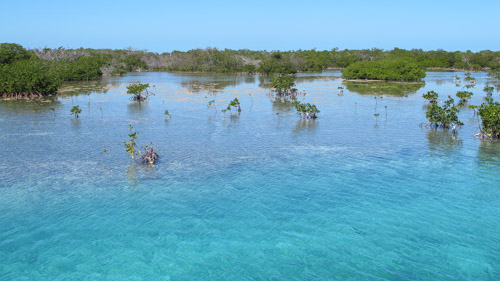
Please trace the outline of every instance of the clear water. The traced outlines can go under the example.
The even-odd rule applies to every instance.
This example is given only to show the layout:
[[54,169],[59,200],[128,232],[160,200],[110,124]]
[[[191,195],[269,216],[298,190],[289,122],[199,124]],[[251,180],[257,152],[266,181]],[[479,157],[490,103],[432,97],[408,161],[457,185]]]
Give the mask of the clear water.
[[[0,101],[0,280],[387,280],[500,280],[500,144],[474,139],[477,121],[467,108],[459,115],[465,124],[455,139],[448,133],[418,127],[425,119],[425,103],[421,94],[432,89],[444,97],[462,89],[453,83],[453,76],[461,73],[429,72],[423,85],[405,96],[383,96],[376,99],[368,93],[351,92],[348,87],[340,97],[336,88],[342,85],[339,72],[301,74],[297,87],[308,92],[305,101],[316,103],[321,112],[315,121],[301,120],[289,106],[271,103],[267,96],[266,79],[262,77],[155,73],[132,74],[102,81],[105,91],[62,97],[52,102]],[[154,169],[134,164],[126,154],[123,143],[127,140],[128,123],[139,132],[139,144],[153,142],[160,154],[160,161]],[[156,85],[156,95],[147,103],[135,104],[127,98],[125,86],[133,80]],[[485,73],[474,73],[478,81],[471,104],[479,104],[485,95],[481,90],[488,81]],[[234,96],[242,103],[241,116],[231,116],[220,112]],[[80,105],[84,111],[77,122],[69,114],[72,105]],[[216,100],[217,116],[207,106],[208,100]],[[163,113],[168,108],[173,118],[167,121]]]

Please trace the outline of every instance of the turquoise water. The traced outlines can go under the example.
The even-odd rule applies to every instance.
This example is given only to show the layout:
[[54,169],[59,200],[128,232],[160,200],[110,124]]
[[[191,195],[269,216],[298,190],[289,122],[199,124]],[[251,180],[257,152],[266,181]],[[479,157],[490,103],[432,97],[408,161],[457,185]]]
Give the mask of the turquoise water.
[[[425,119],[425,102],[420,95],[432,89],[444,98],[463,88],[452,83],[455,73],[428,72],[425,85],[401,96],[359,94],[346,88],[342,97],[336,88],[343,85],[338,71],[315,74],[301,74],[297,87],[308,92],[305,101],[315,103],[321,111],[317,120],[302,121],[287,104],[274,104],[269,100],[266,79],[262,77],[155,73],[138,73],[102,81],[105,91],[61,97],[53,102],[0,101],[0,280],[415,280],[500,280],[500,143],[474,139],[477,123],[472,111],[465,109],[459,115],[465,124],[456,138],[448,133],[418,127]],[[127,140],[128,123],[139,132],[138,144],[154,143],[162,158],[154,168],[133,164],[122,143]],[[135,104],[127,98],[125,86],[133,80],[156,85],[156,95],[147,103]],[[473,73],[478,81],[471,104],[479,104],[485,95],[481,90],[488,81],[485,73]],[[233,97],[238,97],[242,106],[241,116],[220,112]],[[84,110],[78,121],[73,120],[68,112],[76,104]],[[206,107],[208,100],[216,100],[218,115]],[[168,108],[173,118],[167,121],[163,113]]]

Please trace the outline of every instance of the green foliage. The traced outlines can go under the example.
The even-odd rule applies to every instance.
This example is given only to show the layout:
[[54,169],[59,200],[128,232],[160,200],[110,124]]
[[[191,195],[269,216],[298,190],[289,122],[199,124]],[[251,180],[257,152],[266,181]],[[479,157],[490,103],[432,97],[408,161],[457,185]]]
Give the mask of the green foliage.
[[211,109],[213,108],[215,112],[215,117],[217,114],[217,109],[215,104],[215,100],[212,100],[208,102],[207,106],[210,110]]
[[482,126],[481,132],[482,131],[484,137],[493,139],[500,138],[500,103],[494,102],[492,98],[486,98],[486,102],[480,105],[478,110],[478,114],[481,118]]
[[264,60],[260,62],[258,70],[260,73],[268,75],[273,74],[294,74],[297,72],[296,68],[292,63],[288,57],[286,57],[279,52],[271,53],[271,56]]
[[468,91],[458,91],[456,94],[457,97],[461,99],[460,100],[459,104],[463,105],[464,104],[472,97],[473,93]]
[[54,69],[61,80],[66,81],[84,81],[99,79],[102,75],[101,67],[105,65],[105,61],[101,57],[97,56],[82,56],[73,61],[67,60],[56,61],[52,61],[50,67]]
[[79,113],[80,115],[82,111],[78,105],[77,106],[73,106],[71,110],[70,111],[71,115],[72,115],[76,118],[74,119],[79,118]]
[[451,128],[455,129],[456,126],[461,126],[464,124],[458,120],[458,114],[459,110],[457,106],[455,105],[454,100],[451,96],[448,96],[448,99],[441,108],[436,102],[431,104],[428,108],[426,113],[426,117],[430,123],[429,125],[438,128],[448,129]]
[[289,95],[294,93],[298,90],[294,87],[296,86],[295,81],[295,77],[291,76],[272,76],[271,78],[271,82],[273,91],[277,93],[279,95]]
[[132,132],[133,128],[133,126],[132,125],[128,125],[129,130],[129,134],[128,135],[130,139],[126,142],[124,143],[126,148],[126,152],[130,155],[133,160],[137,159],[136,158],[136,147],[137,149],[136,140],[139,134],[136,132]]
[[500,71],[496,70],[498,71],[490,71],[488,74],[488,76],[492,78],[492,79],[499,80],[500,80]]
[[130,55],[120,60],[124,64],[122,72],[126,72],[143,71],[148,69],[147,64],[142,60],[140,55]]
[[31,94],[48,95],[56,93],[57,89],[61,85],[62,80],[54,69],[50,67],[50,64],[35,58],[33,58],[26,60],[18,60],[10,64],[6,64],[0,65],[0,94]]
[[423,98],[427,100],[431,103],[435,103],[437,101],[438,97],[438,93],[437,93],[433,91],[429,91],[425,94],[423,94]]
[[164,113],[164,115],[169,117],[171,120],[171,116],[168,110],[165,110]]
[[226,111],[232,111],[232,108],[238,109],[237,110],[238,113],[241,112],[240,102],[239,102],[238,98],[236,98],[232,100],[228,105],[226,109],[225,111],[224,109],[224,113]]
[[312,105],[309,103],[302,103],[298,100],[294,100],[293,104],[297,112],[301,117],[306,118],[315,119],[317,118],[317,114],[321,112],[317,109],[316,105]]
[[495,88],[492,86],[486,85],[483,89],[483,91],[487,93],[488,95],[492,95],[493,92]]
[[425,73],[418,64],[401,60],[383,60],[379,61],[367,61],[357,62],[350,65],[344,70],[342,72],[345,79],[362,79],[375,80],[398,81],[418,81],[425,77]]
[[10,64],[17,61],[22,60],[27,60],[31,58],[32,54],[20,45],[19,44],[7,43],[1,43],[0,46],[0,64]]
[[150,94],[153,94],[148,91],[148,89],[150,85],[148,84],[143,84],[138,82],[129,85],[125,88],[127,88],[127,94],[133,95],[132,100],[140,102],[143,101],[147,100]]

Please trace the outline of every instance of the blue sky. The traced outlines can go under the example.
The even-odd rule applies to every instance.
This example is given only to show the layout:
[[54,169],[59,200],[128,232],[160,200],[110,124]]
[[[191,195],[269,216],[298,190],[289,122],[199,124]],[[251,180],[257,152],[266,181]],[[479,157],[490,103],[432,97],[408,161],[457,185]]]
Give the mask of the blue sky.
[[15,42],[29,48],[58,47],[75,48],[81,47],[114,49],[131,47],[158,52],[208,47],[261,50],[331,49],[335,47],[342,49],[378,48],[389,49],[396,47],[408,49],[414,48],[477,51],[487,49],[498,51],[500,46],[500,0],[490,1],[426,1],[313,1],[224,1],[220,0],[208,1],[104,1],[22,1],[5,1],[1,2],[2,12],[0,19],[0,42]]

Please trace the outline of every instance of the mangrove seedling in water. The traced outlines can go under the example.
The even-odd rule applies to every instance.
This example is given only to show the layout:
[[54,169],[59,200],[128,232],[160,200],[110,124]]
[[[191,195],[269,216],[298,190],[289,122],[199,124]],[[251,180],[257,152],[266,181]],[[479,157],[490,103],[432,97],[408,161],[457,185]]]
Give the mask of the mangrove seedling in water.
[[126,152],[131,156],[132,160],[135,160],[144,164],[153,164],[159,159],[159,155],[156,152],[152,145],[153,144],[146,144],[142,151],[137,149],[136,140],[138,136],[138,132],[132,132],[133,126],[129,124],[129,141],[125,142]]
[[457,133],[457,127],[460,127],[464,124],[458,120],[458,114],[459,110],[452,97],[448,95],[448,99],[441,108],[437,103],[432,103],[430,107],[427,108],[426,116],[430,123],[423,123],[420,125],[425,125],[426,127],[430,127],[447,129],[451,128],[453,133]]
[[217,115],[217,111],[215,103],[215,100],[211,100],[210,102],[209,100],[207,107],[210,109],[214,109],[215,114],[213,115],[215,116]]
[[164,113],[164,115],[169,117],[170,120],[171,118],[171,116],[168,110],[165,110]]
[[295,100],[292,104],[293,104],[297,112],[301,117],[306,118],[315,119],[317,118],[317,114],[321,112],[317,109],[316,105],[312,105],[309,103],[302,103],[299,101]]
[[73,106],[71,110],[70,111],[71,115],[73,115],[75,119],[79,118],[79,113],[80,115],[82,111],[79,106]]
[[456,93],[456,95],[459,99],[460,97],[459,105],[464,105],[470,99],[473,94],[472,92],[466,91],[460,91]]
[[270,79],[272,79],[272,90],[274,93],[274,100],[283,101],[290,101],[296,98],[298,91],[295,87],[295,77],[289,76],[274,76]]
[[135,101],[141,102],[146,100],[150,97],[148,96],[154,94],[148,91],[149,85],[150,84],[135,83],[126,87],[127,89],[127,94],[134,95],[130,98],[134,101]]
[[481,104],[478,110],[478,114],[481,118],[480,134],[475,135],[483,139],[485,138],[490,139],[496,139],[500,138],[500,102],[494,102],[493,99],[488,97],[485,103]]
[[129,129],[129,133],[128,135],[130,139],[128,140],[130,141],[125,142],[125,145],[127,153],[131,156],[132,160],[135,160],[136,154],[136,140],[138,136],[138,133],[136,132],[132,132],[133,128],[133,126],[132,125],[128,125]]
[[492,86],[486,85],[483,89],[484,92],[486,92],[488,97],[491,97],[494,90],[494,87]]
[[240,103],[238,99],[239,98],[236,98],[230,102],[226,109],[226,111],[228,111],[232,112],[232,109],[235,108],[236,108],[238,113],[242,112],[241,111]]
[[438,94],[436,92],[432,91],[429,91],[425,94],[423,94],[423,98],[427,100],[431,103],[435,103],[436,102],[438,98]]

